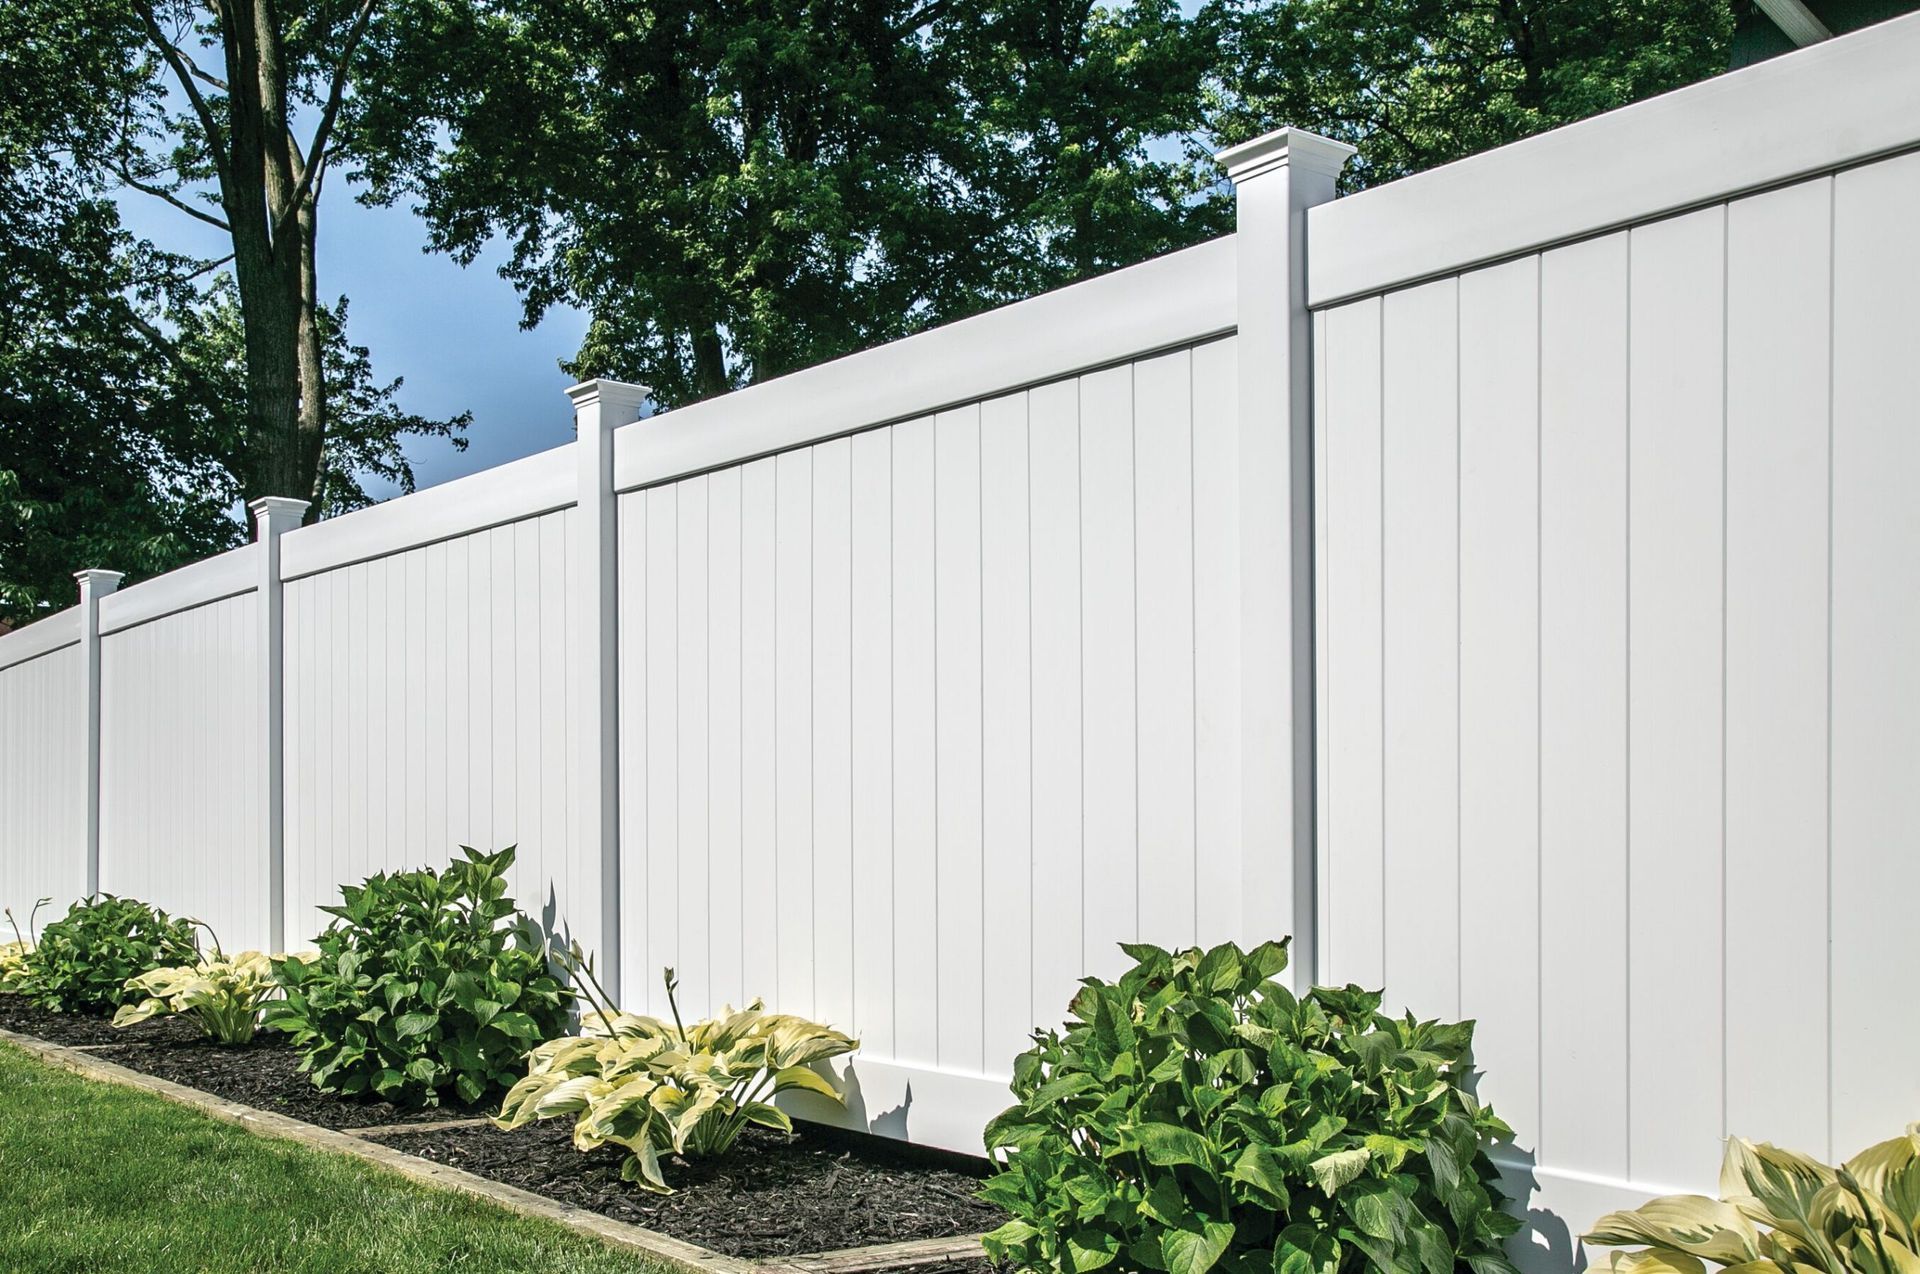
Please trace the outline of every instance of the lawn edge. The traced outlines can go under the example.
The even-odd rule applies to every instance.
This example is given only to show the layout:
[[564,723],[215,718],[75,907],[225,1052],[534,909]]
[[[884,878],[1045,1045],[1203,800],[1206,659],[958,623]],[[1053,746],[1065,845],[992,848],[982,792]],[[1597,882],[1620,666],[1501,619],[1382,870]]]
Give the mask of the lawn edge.
[[756,1260],[727,1256],[650,1229],[406,1153],[380,1143],[375,1137],[489,1122],[483,1119],[460,1119],[413,1125],[382,1125],[348,1131],[329,1129],[218,1097],[195,1088],[125,1067],[89,1051],[103,1046],[66,1046],[0,1027],[0,1042],[11,1044],[39,1060],[80,1076],[148,1092],[260,1135],[274,1137],[375,1163],[414,1181],[482,1198],[519,1214],[553,1222],[610,1244],[697,1274],[855,1274],[984,1256],[978,1235],[884,1244]]

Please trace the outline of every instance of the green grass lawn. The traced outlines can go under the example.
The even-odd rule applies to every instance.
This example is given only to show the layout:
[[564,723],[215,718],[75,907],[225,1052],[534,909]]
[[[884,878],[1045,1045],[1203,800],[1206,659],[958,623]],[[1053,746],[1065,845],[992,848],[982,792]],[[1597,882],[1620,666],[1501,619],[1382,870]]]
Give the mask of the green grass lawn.
[[540,1274],[654,1274],[658,1267],[546,1222],[520,1216],[477,1199],[426,1187],[362,1161],[255,1135],[146,1093],[78,1078],[0,1044],[0,1271],[152,1272],[309,1271],[313,1274],[536,1271]]

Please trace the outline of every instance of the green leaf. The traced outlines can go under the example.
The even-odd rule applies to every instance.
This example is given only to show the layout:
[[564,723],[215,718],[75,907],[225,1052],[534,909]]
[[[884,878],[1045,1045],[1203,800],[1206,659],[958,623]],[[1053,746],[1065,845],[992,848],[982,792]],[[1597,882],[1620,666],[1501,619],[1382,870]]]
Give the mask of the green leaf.
[[1175,1125],[1160,1123],[1148,1123],[1138,1126],[1135,1133],[1149,1162],[1161,1166],[1185,1164],[1211,1169],[1213,1158],[1212,1149],[1205,1137],[1191,1130]]
[[1121,1246],[1117,1236],[1102,1230],[1083,1228],[1069,1233],[1062,1247],[1069,1268],[1074,1271],[1089,1271],[1105,1267],[1115,1260]]
[[1371,1155],[1363,1146],[1328,1154],[1312,1161],[1309,1168],[1321,1190],[1331,1196],[1337,1194],[1341,1188],[1356,1179],[1365,1169]]
[[1366,1180],[1352,1183],[1337,1196],[1340,1205],[1360,1231],[1367,1236],[1399,1243],[1404,1238],[1407,1203],[1386,1181]]
[[990,1254],[997,1256],[1007,1255],[1009,1249],[1022,1244],[1038,1236],[1040,1230],[1023,1220],[1012,1219],[984,1235],[982,1241]]
[[1277,1211],[1285,1211],[1290,1198],[1284,1169],[1270,1149],[1263,1145],[1253,1144],[1247,1146],[1235,1162],[1229,1174],[1230,1179],[1240,1182],[1260,1192],[1266,1202]]
[[434,1029],[439,1023],[439,1015],[431,1012],[410,1012],[402,1015],[395,1019],[394,1027],[396,1035],[403,1038],[426,1034]]
[[1225,1252],[1234,1235],[1234,1226],[1224,1221],[1203,1220],[1197,1230],[1173,1230],[1161,1238],[1161,1249],[1169,1274],[1204,1274],[1214,1266]]

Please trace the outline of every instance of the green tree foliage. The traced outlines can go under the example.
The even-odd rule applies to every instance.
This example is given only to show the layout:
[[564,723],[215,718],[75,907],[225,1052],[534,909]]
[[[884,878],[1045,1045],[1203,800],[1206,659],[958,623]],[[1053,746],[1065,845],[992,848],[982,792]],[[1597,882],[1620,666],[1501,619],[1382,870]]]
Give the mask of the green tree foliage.
[[670,405],[712,395],[1190,241],[1224,225],[1220,211],[1191,203],[1191,166],[1149,157],[1149,139],[1198,125],[1206,42],[1169,0],[1107,10],[1054,0],[1008,8],[973,0],[769,0],[743,7],[688,0],[652,6],[608,6],[589,0],[507,0],[483,6],[442,5],[429,32],[388,28],[371,53],[389,90],[354,122],[378,198],[418,197],[436,245],[469,262],[494,235],[513,246],[506,274],[521,289],[530,323],[556,302],[585,305],[594,321],[572,371],[642,380]]
[[[20,624],[73,600],[73,570],[95,565],[148,576],[244,542],[248,530],[240,513],[256,425],[242,309],[232,276],[209,277],[218,264],[190,260],[138,241],[123,229],[110,194],[127,174],[146,185],[154,174],[128,148],[142,135],[139,110],[157,110],[151,66],[133,53],[140,38],[136,12],[101,1],[75,6],[25,0],[0,12],[0,203],[0,272],[8,291],[0,310],[0,622]],[[436,422],[397,409],[398,382],[376,382],[366,350],[346,340],[346,301],[312,309],[314,347],[324,386],[325,439],[313,488],[322,514],[367,504],[376,481],[411,491],[414,479],[401,445],[411,437],[445,437],[460,447],[467,416]],[[196,171],[190,149],[169,156],[176,176]],[[170,198],[192,198],[185,186],[167,191]]]
[[589,309],[592,327],[570,371],[644,381],[669,405],[705,397],[1185,245],[1231,228],[1232,200],[1208,156],[1213,148],[1288,122],[1357,142],[1363,151],[1349,184],[1388,179],[1701,78],[1725,67],[1729,0],[1489,0],[1210,0],[1194,9],[1166,0],[760,0],[745,6],[689,1],[613,7],[590,0],[448,0],[402,11],[370,33],[363,75],[382,90],[359,98],[349,128],[375,199],[416,198],[436,246],[470,262],[490,240],[505,239],[529,323],[559,302]]
[[[443,420],[404,411],[396,404],[403,377],[382,383],[374,378],[369,348],[352,344],[347,337],[348,298],[316,310],[327,393],[328,424],[315,490],[320,516],[334,516],[375,502],[367,487],[380,482],[405,493],[415,490],[417,478],[403,445],[411,438],[445,439],[455,450],[466,450],[471,411]],[[243,436],[247,425],[245,407],[244,326],[240,301],[230,276],[221,275],[194,307],[177,315],[176,346],[179,356],[202,383],[211,386],[222,435],[233,441]]]
[[1733,22],[1729,0],[1286,0],[1219,0],[1218,19],[1223,38],[1211,118],[1215,133],[1227,142],[1242,140],[1287,123],[1356,144],[1360,151],[1345,177],[1352,188],[1387,181],[1707,78],[1726,69]]
[[[46,607],[72,603],[74,569],[97,566],[147,574],[231,545],[241,532],[228,513],[232,492],[203,409],[203,389],[170,358],[171,342],[154,320],[182,296],[176,279],[191,268],[136,243],[121,229],[114,205],[69,162],[71,156],[107,145],[116,127],[108,99],[127,85],[121,66],[89,40],[85,17],[63,8],[42,14],[0,5],[0,193],[0,275],[7,293],[0,307],[0,621],[25,622]],[[102,86],[101,93],[73,92],[76,83]]]

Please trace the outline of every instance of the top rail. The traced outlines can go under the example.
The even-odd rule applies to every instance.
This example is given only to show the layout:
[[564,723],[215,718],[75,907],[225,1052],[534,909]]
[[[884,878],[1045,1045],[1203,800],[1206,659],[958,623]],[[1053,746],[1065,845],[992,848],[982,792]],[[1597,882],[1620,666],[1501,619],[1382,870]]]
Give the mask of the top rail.
[[1714,202],[1920,145],[1920,15],[1912,15],[1314,208],[1308,214],[1308,304],[1322,307]]
[[99,601],[99,625],[102,636],[209,603],[255,590],[255,547],[247,545],[201,560],[105,596]]
[[81,636],[79,607],[70,607],[0,636],[0,669],[11,667],[79,642]]
[[565,445],[289,532],[281,540],[281,578],[286,581],[394,553],[575,505],[576,501],[576,458],[572,444]]
[[918,416],[1234,330],[1236,323],[1235,239],[1225,236],[1185,250],[658,416],[615,435],[614,484],[618,492],[656,484],[829,438]]

